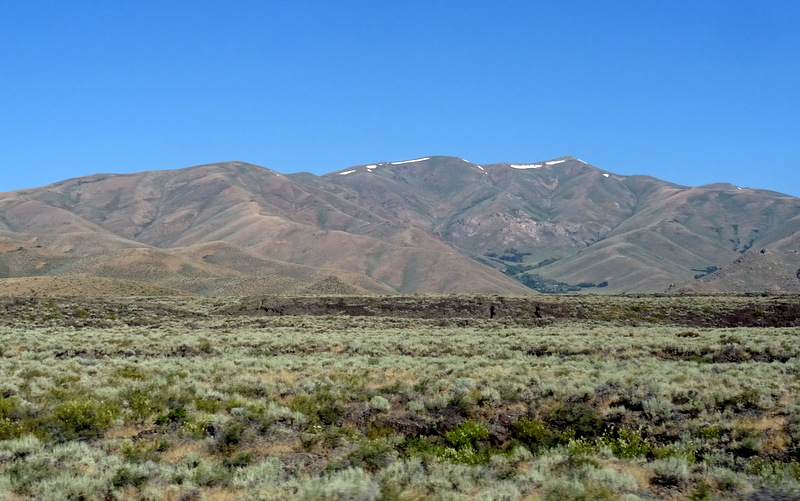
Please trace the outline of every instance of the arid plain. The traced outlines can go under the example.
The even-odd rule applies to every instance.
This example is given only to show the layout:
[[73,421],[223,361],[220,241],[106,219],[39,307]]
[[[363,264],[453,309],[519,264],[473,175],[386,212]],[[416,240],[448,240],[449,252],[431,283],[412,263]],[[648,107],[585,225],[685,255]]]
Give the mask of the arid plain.
[[191,296],[49,297],[30,294],[0,297],[0,361],[4,377],[0,390],[0,493],[4,499],[231,499],[505,499],[794,499],[800,492],[800,381],[799,377],[800,303],[796,295],[581,295],[500,296],[496,295],[320,296],[217,298]]

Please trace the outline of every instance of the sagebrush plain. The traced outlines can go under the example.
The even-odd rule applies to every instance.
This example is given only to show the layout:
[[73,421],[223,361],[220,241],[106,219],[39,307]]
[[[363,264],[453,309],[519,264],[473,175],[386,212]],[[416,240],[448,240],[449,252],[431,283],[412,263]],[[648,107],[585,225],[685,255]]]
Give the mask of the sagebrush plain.
[[556,296],[517,298],[490,296],[416,296],[372,298],[199,298],[195,297],[81,298],[1,297],[0,306],[0,499],[266,500],[271,499],[353,500],[796,499],[800,494],[800,301],[797,296],[641,296]]

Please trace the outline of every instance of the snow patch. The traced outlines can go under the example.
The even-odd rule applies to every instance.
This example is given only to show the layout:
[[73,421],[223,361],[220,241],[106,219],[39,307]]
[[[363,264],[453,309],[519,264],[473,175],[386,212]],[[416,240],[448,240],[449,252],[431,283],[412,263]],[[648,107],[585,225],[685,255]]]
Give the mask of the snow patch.
[[355,170],[350,170],[348,171],[342,172],[338,175],[345,175],[350,174],[356,172]]
[[510,167],[516,169],[536,169],[540,168],[544,165],[542,164],[511,164]]
[[373,164],[374,165],[367,165],[366,168],[367,170],[371,170],[376,168],[378,166]]
[[609,174],[608,173],[604,173],[603,176],[607,178],[609,177]]
[[482,166],[478,165],[476,165],[476,167],[485,172],[484,168]]
[[742,188],[741,187],[737,187],[738,190],[742,190]]
[[409,163],[424,161],[429,159],[431,157],[424,157],[426,158],[422,158],[411,160],[396,162],[392,162],[391,165],[399,165]]
[[554,165],[562,163],[566,161],[567,160],[558,160],[554,161],[550,161],[544,163],[547,165]]

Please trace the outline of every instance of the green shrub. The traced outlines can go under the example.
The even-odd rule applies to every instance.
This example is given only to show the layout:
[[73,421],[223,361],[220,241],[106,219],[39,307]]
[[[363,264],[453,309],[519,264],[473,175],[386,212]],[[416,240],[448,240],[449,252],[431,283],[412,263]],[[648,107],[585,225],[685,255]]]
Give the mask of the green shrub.
[[225,486],[231,481],[231,472],[222,465],[218,463],[207,462],[203,461],[193,471],[193,479],[196,484],[203,487],[208,487]]
[[677,458],[685,461],[690,464],[693,464],[696,460],[696,453],[694,448],[691,444],[688,446],[682,444],[672,443],[669,444],[651,447],[651,453],[654,458],[659,459]]
[[395,434],[395,430],[391,426],[374,422],[371,422],[368,426],[365,434],[368,439],[372,440],[380,438],[385,438],[391,436]]
[[181,429],[193,438],[202,438],[212,436],[216,433],[216,426],[212,421],[210,416],[205,415],[190,419],[184,420],[181,424]]
[[18,438],[22,436],[23,430],[19,423],[8,418],[2,417],[0,420],[0,441],[5,440],[9,440],[13,439]]
[[487,454],[478,452],[472,446],[468,446],[457,448],[449,447],[443,447],[437,448],[436,454],[440,460],[458,464],[476,465],[488,462],[489,458]]
[[128,407],[133,418],[139,421],[143,421],[147,419],[161,408],[156,401],[155,403],[146,392],[140,389],[134,389],[124,393],[123,398]]
[[699,433],[701,437],[707,440],[713,440],[719,438],[722,434],[720,427],[715,425],[710,425],[712,426],[707,426],[701,429]]
[[214,398],[197,398],[194,402],[197,410],[209,413],[215,413],[222,408],[222,401],[218,399]]
[[63,403],[56,408],[49,422],[49,426],[53,432],[54,436],[63,440],[88,439],[95,438],[101,435],[120,414],[120,408],[115,404],[90,400],[76,400]]
[[145,375],[138,367],[134,366],[127,366],[118,370],[117,373],[118,376],[127,379],[140,380],[145,379]]
[[246,429],[242,424],[235,422],[225,425],[216,435],[215,448],[221,452],[228,454],[236,449],[244,439]]
[[224,459],[222,464],[225,468],[229,470],[237,468],[243,468],[249,466],[252,462],[252,453],[248,452],[239,452],[233,456]]
[[141,486],[147,481],[148,477],[144,472],[128,467],[122,467],[117,470],[112,478],[112,486],[119,488],[124,487],[129,485],[137,487]]
[[212,354],[214,351],[213,343],[209,339],[205,338],[201,338],[198,343],[197,350],[205,354]]
[[339,447],[358,439],[358,434],[352,428],[345,426],[333,426],[325,428],[320,425],[313,425],[308,428],[308,433],[301,435],[301,443],[306,450],[310,450],[319,445],[329,448]]
[[723,407],[728,407],[740,410],[752,410],[761,408],[761,393],[756,389],[747,389],[725,399],[719,404]]
[[567,451],[572,456],[576,455],[581,456],[585,456],[597,454],[600,450],[600,447],[596,441],[585,438],[581,438],[579,439],[570,439],[567,445]]
[[640,430],[633,431],[622,428],[614,428],[605,434],[597,441],[603,446],[608,447],[615,456],[622,458],[632,458],[644,456],[651,452],[650,444],[642,437]]
[[547,428],[541,421],[524,418],[513,423],[511,427],[511,436],[521,442],[533,452],[537,452],[550,447],[556,444],[558,440],[558,434]]
[[473,447],[477,446],[480,442],[486,440],[489,436],[489,431],[485,424],[470,420],[465,420],[445,434],[445,438],[449,444],[456,448]]
[[362,441],[355,450],[348,455],[351,465],[361,467],[368,471],[373,472],[385,467],[392,463],[397,455],[392,444],[389,440],[383,438],[381,439]]
[[412,457],[416,456],[427,457],[435,455],[436,451],[436,446],[424,437],[408,437],[400,444],[399,448],[406,457]]
[[9,396],[7,397],[0,397],[0,418],[10,418],[14,416],[18,408],[19,404],[19,399],[14,396]]
[[488,444],[484,443],[489,438],[489,431],[485,424],[469,419],[461,423],[445,434],[445,439],[448,445],[435,447],[435,454],[441,460],[453,463],[475,465],[488,462],[489,458]]
[[596,410],[586,404],[568,403],[560,406],[553,411],[550,420],[550,424],[557,429],[575,438],[594,437],[601,435],[604,429],[604,424],[602,419],[598,414]]
[[163,438],[155,441],[139,440],[135,441],[127,440],[123,442],[120,449],[121,455],[125,460],[134,463],[142,463],[150,461],[155,462],[159,461],[159,453],[168,450],[170,446],[170,442]]
[[599,437],[592,439],[588,438],[572,439],[568,442],[568,450],[571,454],[586,455],[599,453],[604,449],[608,450],[617,457],[627,459],[645,456],[651,452],[651,448],[648,442],[644,440],[639,431],[631,431],[624,429],[611,429]]
[[298,395],[294,397],[290,403],[289,408],[306,415],[313,422],[321,422],[322,424],[331,425],[338,423],[345,411],[344,407],[328,392],[319,392],[312,395]]
[[18,420],[19,416],[19,398],[12,396],[0,398],[0,440],[7,440],[17,438],[21,436],[23,429]]
[[786,463],[762,457],[757,456],[749,458],[745,464],[745,471],[750,474],[779,483],[788,483],[789,480],[796,482],[800,482],[800,462],[794,459]]
[[165,414],[159,415],[155,420],[155,425],[163,425],[173,423],[182,423],[187,419],[188,414],[185,408],[181,406],[179,406],[172,409]]

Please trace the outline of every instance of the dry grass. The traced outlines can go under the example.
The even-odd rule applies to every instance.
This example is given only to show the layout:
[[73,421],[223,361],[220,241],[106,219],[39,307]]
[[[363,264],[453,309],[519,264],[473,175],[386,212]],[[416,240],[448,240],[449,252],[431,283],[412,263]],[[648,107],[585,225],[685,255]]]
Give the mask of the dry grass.
[[20,278],[0,278],[0,295],[9,296],[32,295],[55,297],[73,296],[78,297],[87,297],[108,296],[115,297],[138,296],[172,296],[189,295],[189,293],[152,284],[122,279],[95,277],[24,277]]
[[195,441],[181,441],[170,446],[160,457],[164,462],[174,465],[191,453],[196,453],[201,455],[205,452],[206,447],[203,443]]

